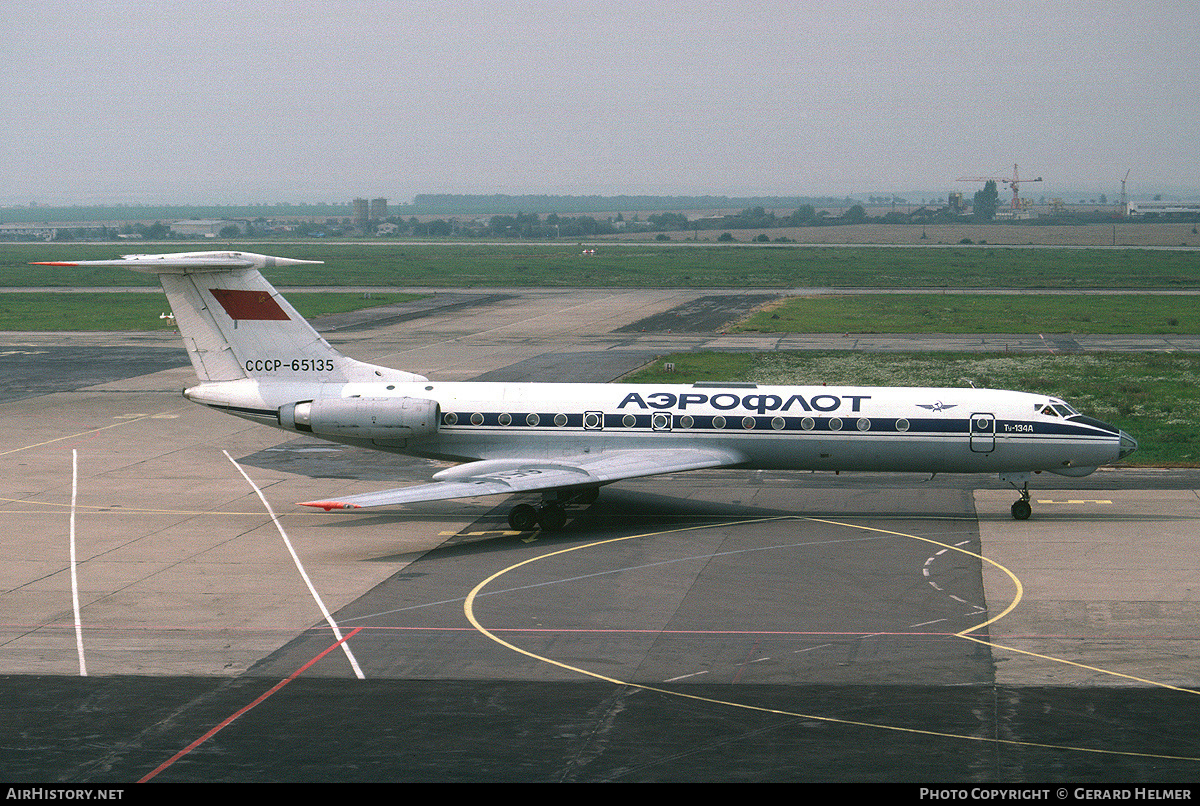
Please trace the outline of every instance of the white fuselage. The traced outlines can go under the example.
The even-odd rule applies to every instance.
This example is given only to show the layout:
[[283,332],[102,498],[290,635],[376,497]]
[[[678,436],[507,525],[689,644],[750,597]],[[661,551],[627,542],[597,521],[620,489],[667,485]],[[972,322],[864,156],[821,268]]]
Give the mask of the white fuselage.
[[[326,383],[245,380],[199,386],[187,392],[191,399],[244,416],[325,439],[399,453],[460,461],[521,457],[542,458],[609,451],[688,447],[719,449],[736,454],[743,466],[765,469],[960,473],[1048,471],[1076,477],[1123,456],[1122,431],[1081,415],[1044,394],[960,388],[617,384],[491,383],[462,382]],[[354,403],[354,413],[333,427],[318,424],[296,427],[278,412],[291,403],[324,399]],[[420,433],[388,419],[397,402],[405,398],[436,403],[436,427]]]

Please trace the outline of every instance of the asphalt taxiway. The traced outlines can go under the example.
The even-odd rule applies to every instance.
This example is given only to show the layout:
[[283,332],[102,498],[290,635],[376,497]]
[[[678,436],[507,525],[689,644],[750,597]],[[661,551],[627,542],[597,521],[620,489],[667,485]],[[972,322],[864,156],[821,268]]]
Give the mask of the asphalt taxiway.
[[[178,394],[193,378],[173,334],[1,334],[4,486],[0,618],[0,780],[62,782],[472,780],[1194,781],[1200,772],[1200,748],[1194,737],[1200,676],[1193,538],[1200,515],[1200,475],[1193,471],[1105,470],[1085,479],[1037,479],[1033,520],[1015,523],[1007,513],[1014,494],[994,479],[711,471],[614,484],[555,536],[507,532],[504,501],[488,498],[363,513],[311,512],[292,503],[426,479],[439,465],[300,439],[187,404]],[[329,338],[349,355],[445,379],[612,380],[666,349],[774,348],[756,337],[728,337],[706,328],[744,301],[695,292],[582,290],[445,296],[405,309],[327,323]]]

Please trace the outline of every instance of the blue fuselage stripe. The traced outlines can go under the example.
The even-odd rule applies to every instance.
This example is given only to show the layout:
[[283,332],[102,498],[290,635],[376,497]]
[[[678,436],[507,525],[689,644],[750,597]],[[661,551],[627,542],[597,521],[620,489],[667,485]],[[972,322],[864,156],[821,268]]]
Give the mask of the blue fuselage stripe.
[[1055,438],[1111,439],[1119,436],[1117,432],[1063,422],[1040,422],[997,419],[988,421],[987,428],[971,428],[971,419],[868,417],[857,416],[829,417],[739,414],[707,414],[683,415],[664,412],[648,413],[604,414],[587,421],[586,413],[542,412],[448,412],[443,415],[441,430],[454,432],[484,429],[551,431],[562,430],[603,430],[618,433],[623,431],[670,430],[686,432],[759,432],[779,434],[827,433],[924,437],[952,436],[1001,437],[1033,436]]

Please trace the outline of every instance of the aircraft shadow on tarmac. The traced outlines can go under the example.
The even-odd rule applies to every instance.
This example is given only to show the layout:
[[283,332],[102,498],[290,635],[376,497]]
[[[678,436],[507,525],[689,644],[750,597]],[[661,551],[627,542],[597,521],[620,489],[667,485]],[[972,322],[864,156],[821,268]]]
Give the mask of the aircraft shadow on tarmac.
[[[637,490],[606,488],[594,504],[568,508],[568,524],[554,532],[539,531],[513,532],[505,522],[511,499],[492,504],[460,501],[430,502],[399,509],[327,514],[317,528],[348,530],[350,536],[355,528],[385,528],[404,534],[415,520],[427,526],[441,522],[458,527],[435,536],[426,549],[368,558],[373,561],[414,560],[428,551],[478,554],[509,551],[517,541],[523,544],[532,542],[559,547],[609,538],[678,530],[682,528],[741,524],[780,519],[802,521],[809,518],[853,521],[874,524],[921,520],[971,518],[971,513],[949,505],[936,512],[916,512],[911,509],[867,510],[825,509],[821,511],[716,501]],[[961,505],[970,506],[970,501],[955,495]]]
[[513,532],[506,523],[507,510],[518,497],[496,504],[465,501],[430,502],[372,511],[330,513],[322,526],[349,528],[356,526],[401,526],[412,521],[455,524],[472,523],[464,532],[479,533],[494,537],[498,535],[537,534],[543,538],[558,535],[667,528],[695,523],[805,516],[811,514],[787,510],[701,500],[633,490],[604,489],[595,503],[568,507],[568,523],[561,530],[551,533],[541,531]]
[[[761,473],[745,470],[694,471],[684,480],[669,476],[605,486],[595,504],[569,507],[567,526],[556,532],[523,532],[521,538],[551,539],[672,528],[694,523],[786,517],[900,522],[936,519],[967,519],[990,522],[1011,522],[1007,505],[992,511],[976,511],[973,496],[974,489],[1009,489],[993,477],[943,475],[933,478],[910,474],[848,473],[836,478],[827,473]],[[425,482],[447,463],[374,451],[301,437],[238,459],[240,464],[265,470],[292,473],[314,479],[312,496],[324,495],[321,479],[385,482],[396,486]],[[510,499],[492,498],[427,502],[392,508],[328,513],[317,528],[346,529],[381,526],[404,530],[414,521],[455,527],[457,533],[441,541],[431,541],[429,547],[483,542],[504,546],[516,535],[507,524],[506,515],[515,500],[538,501],[537,495]],[[1034,518],[1038,521],[1096,522],[1161,520],[1170,514],[1114,515],[1105,512],[1037,506]],[[1041,495],[1053,499],[1055,487],[1080,486],[1081,479],[1045,479]],[[718,495],[729,496],[729,489],[744,490],[731,500],[713,500]],[[705,499],[705,487],[726,488]],[[653,484],[655,491],[640,488]]]

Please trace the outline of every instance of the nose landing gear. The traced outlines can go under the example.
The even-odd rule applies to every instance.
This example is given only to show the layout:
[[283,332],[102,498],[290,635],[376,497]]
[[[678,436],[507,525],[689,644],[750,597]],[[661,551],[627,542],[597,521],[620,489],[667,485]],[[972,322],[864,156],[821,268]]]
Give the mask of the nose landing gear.
[[1026,520],[1030,518],[1032,511],[1028,486],[1031,473],[1000,473],[1000,479],[1018,490],[1020,497],[1011,507],[1012,517],[1017,520]]

